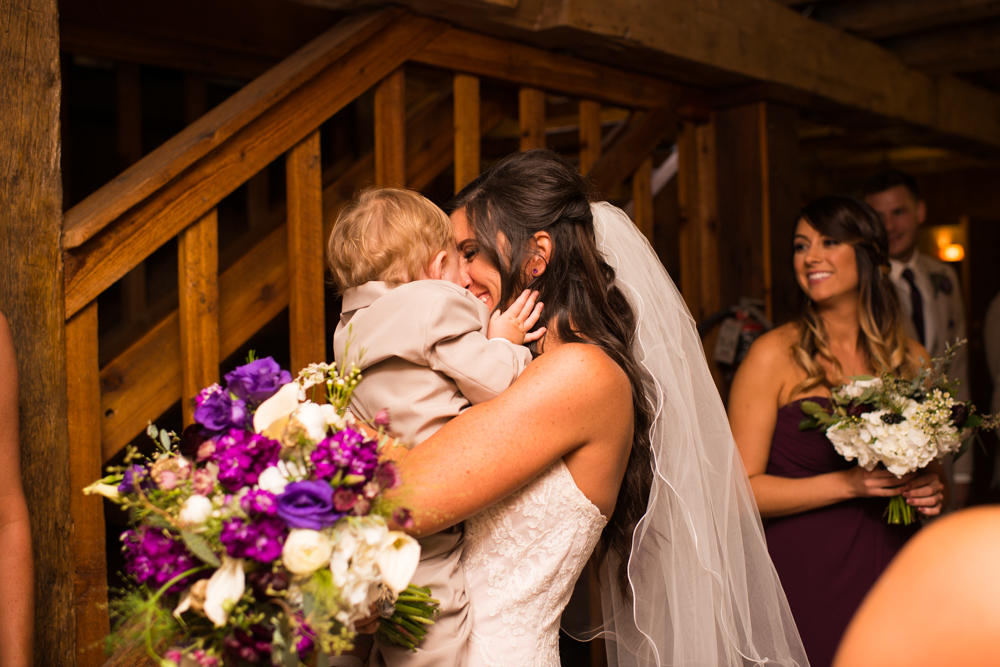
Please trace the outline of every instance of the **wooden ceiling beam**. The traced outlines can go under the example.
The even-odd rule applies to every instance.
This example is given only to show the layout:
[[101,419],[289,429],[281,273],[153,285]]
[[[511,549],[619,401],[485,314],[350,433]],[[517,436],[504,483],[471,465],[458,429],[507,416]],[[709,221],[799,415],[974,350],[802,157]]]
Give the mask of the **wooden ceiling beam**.
[[1000,67],[1000,19],[992,20],[905,36],[888,41],[883,44],[891,50],[906,64],[916,68],[937,72],[962,72],[981,71]]
[[827,3],[816,8],[810,17],[870,39],[882,39],[971,21],[1000,16],[1000,0],[867,0],[863,2],[849,2]]
[[672,69],[700,68],[742,78],[748,82],[764,82],[820,98],[830,103],[919,128],[931,135],[949,135],[994,148],[1000,147],[1000,95],[954,77],[930,75],[907,66],[896,55],[878,45],[802,15],[772,0],[752,0],[730,3],[660,0],[655,3],[610,3],[605,0],[551,0],[542,13],[535,3],[522,2],[512,14],[491,19],[533,35],[532,41],[558,41],[567,50],[584,54],[595,53],[595,45],[616,45],[624,51],[639,53],[649,69],[669,63]]

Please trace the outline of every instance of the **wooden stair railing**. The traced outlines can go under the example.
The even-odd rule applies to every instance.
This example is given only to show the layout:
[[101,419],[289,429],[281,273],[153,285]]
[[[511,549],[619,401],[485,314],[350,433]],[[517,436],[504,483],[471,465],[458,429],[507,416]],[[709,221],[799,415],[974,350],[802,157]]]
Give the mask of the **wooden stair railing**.
[[[631,176],[639,227],[652,236],[651,153],[663,137],[676,132],[683,105],[701,104],[697,95],[655,79],[456,29],[444,23],[390,9],[379,13],[349,17],[264,74],[65,214],[63,236],[72,489],[78,490],[101,475],[101,466],[144,430],[147,422],[181,400],[185,425],[193,420],[193,398],[201,387],[219,380],[219,363],[288,306],[293,371],[325,356],[323,252],[325,238],[341,207],[363,183],[421,189],[454,162],[456,191],[480,172],[480,140],[508,115],[505,102],[480,92],[480,77],[518,86],[522,150],[545,145],[545,92],[580,97],[580,165],[604,191],[614,192]],[[97,297],[160,247],[178,237],[179,306],[103,367],[98,369]],[[100,641],[108,631],[106,568],[102,501],[74,492],[72,502],[78,665],[102,664]],[[225,270],[219,274],[217,205],[281,155],[286,155],[286,219]],[[375,85],[375,148],[325,187],[322,182],[319,125]],[[404,68],[409,61],[453,72],[453,93],[407,117]],[[602,155],[600,103],[632,109],[630,125]]]

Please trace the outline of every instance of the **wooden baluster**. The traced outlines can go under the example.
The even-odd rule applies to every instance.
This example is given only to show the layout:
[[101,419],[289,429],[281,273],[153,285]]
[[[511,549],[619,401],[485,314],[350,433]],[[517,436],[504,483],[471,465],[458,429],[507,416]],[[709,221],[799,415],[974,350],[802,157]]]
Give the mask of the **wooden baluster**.
[[602,133],[601,129],[600,112],[601,106],[599,102],[588,100],[581,100],[579,104],[579,115],[580,119],[579,136],[580,150],[579,163],[580,173],[587,176],[599,159],[601,154]]
[[219,342],[217,210],[213,209],[178,235],[179,292],[179,310],[182,376],[182,407],[185,426],[193,423],[194,399],[203,388],[219,381],[220,346]]
[[326,358],[324,300],[324,243],[322,199],[322,172],[320,154],[320,133],[317,129],[289,151],[286,157],[289,290],[289,310],[291,361],[293,375],[310,363],[324,362]]
[[456,74],[453,82],[454,100],[454,163],[455,193],[459,191],[478,176],[481,162],[480,111],[480,93],[479,78],[463,74]]
[[520,150],[524,151],[537,148],[545,148],[545,93],[541,90],[522,86],[519,93]]
[[98,666],[104,664],[103,639],[111,631],[107,607],[107,577],[104,511],[102,496],[88,496],[80,492],[83,488],[102,477],[100,382],[98,364],[98,334],[97,303],[95,299],[66,322],[67,386],[67,413],[69,430],[70,480],[70,510],[73,526],[74,603],[76,618],[77,667]]
[[[116,63],[116,107],[117,147],[119,167],[122,171],[143,157],[142,134],[141,73],[139,65],[131,63]],[[146,308],[146,265],[143,261],[122,278],[121,287],[123,322],[126,327],[139,327],[143,325]]]
[[375,182],[378,187],[405,187],[405,77],[403,68],[399,68],[380,82],[375,93]]
[[652,244],[653,238],[653,207],[652,180],[652,156],[648,156],[641,161],[632,178],[632,189],[634,209],[633,220],[640,230]]

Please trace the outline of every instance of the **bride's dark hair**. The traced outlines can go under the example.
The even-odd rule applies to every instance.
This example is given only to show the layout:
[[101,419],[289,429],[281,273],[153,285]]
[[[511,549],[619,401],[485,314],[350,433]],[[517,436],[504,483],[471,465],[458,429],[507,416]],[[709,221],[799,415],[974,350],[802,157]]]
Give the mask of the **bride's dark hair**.
[[[615,271],[605,262],[596,245],[587,183],[567,160],[552,151],[538,149],[511,155],[489,168],[459,193],[448,206],[448,212],[464,208],[478,253],[501,274],[501,292],[497,304],[508,304],[525,289],[537,290],[544,309],[536,327],[547,326],[564,342],[597,344],[625,371],[631,383],[634,415],[633,443],[615,509],[603,534],[597,556],[602,559],[612,552],[618,556],[617,582],[625,597],[630,597],[627,571],[634,529],[646,510],[652,477],[649,432],[653,417],[645,387],[648,373],[633,359],[632,348],[637,329],[636,313],[622,291],[615,284]],[[533,237],[539,230],[549,233],[553,244],[544,272],[533,277],[526,268],[532,259],[539,257]]]

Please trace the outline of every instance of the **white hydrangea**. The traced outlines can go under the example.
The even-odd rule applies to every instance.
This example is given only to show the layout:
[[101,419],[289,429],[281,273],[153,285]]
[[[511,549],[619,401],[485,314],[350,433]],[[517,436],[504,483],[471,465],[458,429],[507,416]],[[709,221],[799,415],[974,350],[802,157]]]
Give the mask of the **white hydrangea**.
[[887,422],[882,418],[893,413],[888,409],[875,410],[833,425],[827,431],[827,436],[838,453],[848,461],[855,460],[867,470],[873,470],[880,462],[888,470],[899,477],[927,466],[932,460],[958,448],[960,441],[957,430],[950,422],[951,406],[949,396],[946,402],[941,396],[932,396],[921,404],[910,398],[904,399],[898,423]]

